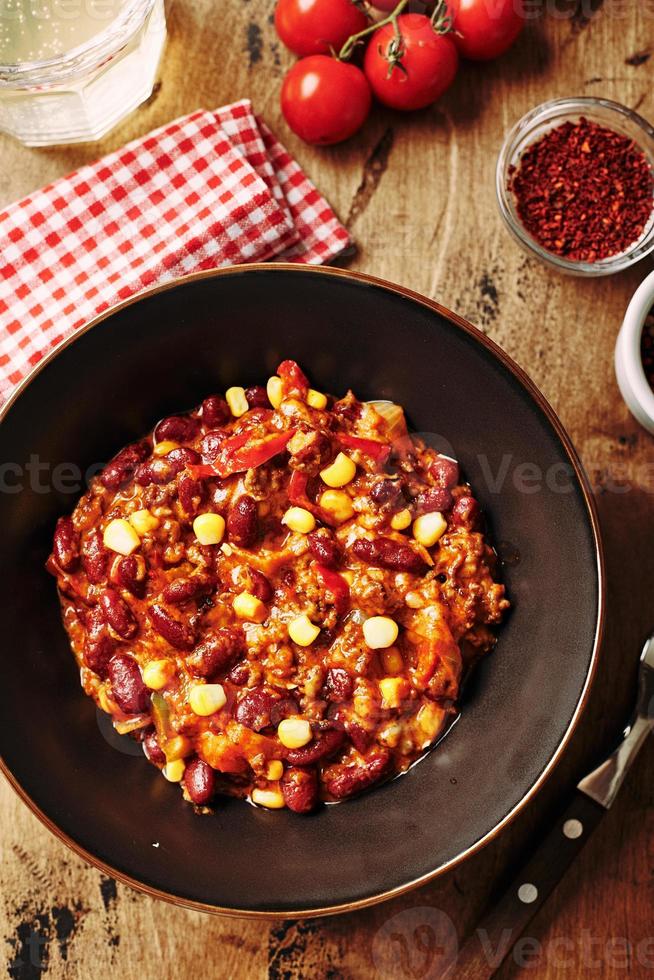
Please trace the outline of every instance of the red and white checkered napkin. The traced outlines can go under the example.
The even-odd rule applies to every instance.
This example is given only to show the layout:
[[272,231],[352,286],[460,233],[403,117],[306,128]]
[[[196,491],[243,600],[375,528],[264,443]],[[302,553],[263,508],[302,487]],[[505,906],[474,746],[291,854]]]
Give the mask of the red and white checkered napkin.
[[272,258],[314,264],[328,262],[351,243],[347,231],[293,158],[244,100],[214,112],[200,111],[172,123],[0,211],[0,400],[6,399],[15,385],[50,349],[96,315],[146,287],[196,271]]

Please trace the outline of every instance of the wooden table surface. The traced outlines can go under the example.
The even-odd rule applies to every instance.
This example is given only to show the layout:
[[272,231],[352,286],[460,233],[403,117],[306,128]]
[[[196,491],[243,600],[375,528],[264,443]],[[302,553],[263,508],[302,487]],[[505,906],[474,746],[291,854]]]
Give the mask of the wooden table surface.
[[[4,782],[0,785],[2,892],[0,898],[0,962],[13,980],[104,977],[174,979],[196,974],[242,980],[346,977],[419,980],[435,976],[438,953],[428,940],[434,909],[450,917],[461,941],[472,930],[481,911],[498,893],[522,847],[548,823],[560,797],[618,731],[632,697],[636,660],[643,638],[652,626],[654,443],[629,415],[615,384],[612,357],[615,339],[628,299],[651,267],[647,262],[620,276],[592,282],[560,277],[521,252],[502,227],[494,197],[494,164],[505,132],[526,110],[551,97],[582,94],[609,97],[654,117],[654,8],[651,3],[592,0],[528,4],[540,12],[509,56],[490,66],[465,67],[451,92],[437,106],[407,118],[376,109],[363,132],[342,148],[309,149],[289,133],[278,111],[278,90],[290,56],[280,47],[271,24],[274,0],[175,0],[161,83],[150,101],[100,145],[32,150],[0,137],[0,205],[196,107],[212,107],[246,96],[300,159],[355,235],[360,250],[350,267],[393,280],[431,296],[479,325],[529,372],[562,417],[587,467],[599,505],[608,565],[608,627],[597,680],[588,709],[568,751],[550,782],[512,826],[478,855],[425,888],[367,910],[324,920],[270,923],[206,916],[145,897],[91,869],[47,832]],[[642,977],[654,971],[654,743],[650,739],[604,824],[529,931],[534,941],[521,961],[509,960],[499,977]],[[395,968],[386,968],[388,943],[398,944]]]

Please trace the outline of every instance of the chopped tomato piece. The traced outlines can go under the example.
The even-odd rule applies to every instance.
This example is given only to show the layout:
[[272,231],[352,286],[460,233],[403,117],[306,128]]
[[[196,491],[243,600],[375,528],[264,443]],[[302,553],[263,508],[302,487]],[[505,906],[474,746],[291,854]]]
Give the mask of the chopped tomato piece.
[[350,591],[349,586],[341,574],[324,566],[317,564],[316,569],[326,589],[330,591],[334,597],[334,603],[337,613],[341,615],[348,610],[350,599]]
[[375,440],[358,437],[345,433],[341,433],[337,435],[337,440],[340,444],[349,448],[357,450],[371,457],[381,464],[386,462],[390,455],[392,446]]
[[304,508],[314,514],[322,523],[333,527],[338,525],[338,522],[318,505],[312,502],[307,495],[307,487],[308,479],[307,475],[298,470],[294,470],[288,485],[288,496],[291,503]]
[[286,446],[295,433],[294,429],[248,442],[251,433],[243,432],[225,441],[217,457],[211,465],[191,465],[188,469],[195,478],[219,477],[224,478],[251,468],[255,468],[264,464],[284,450]]
[[309,390],[309,381],[295,361],[291,360],[285,360],[278,367],[277,372],[282,381],[282,385],[284,397],[295,396],[303,400],[305,399]]

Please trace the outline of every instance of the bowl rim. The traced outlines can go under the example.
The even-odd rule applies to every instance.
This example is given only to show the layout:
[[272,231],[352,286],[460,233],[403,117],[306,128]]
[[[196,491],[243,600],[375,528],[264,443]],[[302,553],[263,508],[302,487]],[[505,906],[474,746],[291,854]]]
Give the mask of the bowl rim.
[[[641,340],[647,316],[654,307],[654,270],[641,283],[629,302],[616,343],[615,352],[615,368],[619,387],[628,407],[640,423],[647,426],[650,431],[654,432],[654,393],[645,374],[641,353]],[[641,413],[647,418],[648,423],[641,417]],[[641,411],[635,412],[636,407]]]
[[[19,384],[8,400],[0,409],[0,424],[28,386],[44,368],[80,337],[118,312],[147,298],[189,283],[236,274],[283,271],[301,275],[317,275],[379,287],[431,309],[485,347],[516,379],[536,403],[554,429],[573,468],[588,514],[594,545],[598,589],[596,623],[590,662],[582,690],[567,728],[554,753],[529,790],[501,820],[482,837],[446,863],[408,882],[375,895],[332,906],[284,911],[283,918],[312,918],[355,911],[400,896],[426,884],[456,867],[466,859],[480,851],[506,828],[538,793],[559,762],[575,731],[588,702],[591,686],[596,676],[600,648],[604,633],[606,610],[605,560],[597,510],[588,479],[570,438],[553,408],[524,370],[498,345],[470,322],[437,302],[407,287],[364,273],[342,269],[289,263],[266,262],[236,265],[194,273],[144,290],[103,312],[61,342],[46,355]],[[135,879],[92,854],[60,828],[43,812],[14,776],[0,754],[0,770],[21,799],[46,828],[88,864],[107,875],[139,892],[183,908],[238,918],[279,920],[281,914],[275,911],[227,908],[213,905],[179,896]]]

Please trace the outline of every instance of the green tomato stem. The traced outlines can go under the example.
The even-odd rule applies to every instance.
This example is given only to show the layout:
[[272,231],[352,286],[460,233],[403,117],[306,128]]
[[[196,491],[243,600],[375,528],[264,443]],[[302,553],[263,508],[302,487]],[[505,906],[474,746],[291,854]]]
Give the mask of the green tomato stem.
[[385,18],[380,21],[373,24],[361,31],[349,37],[342,47],[337,56],[338,60],[348,60],[359,41],[390,23],[395,25],[397,31],[397,18],[408,4],[410,0],[400,0],[394,10]]

